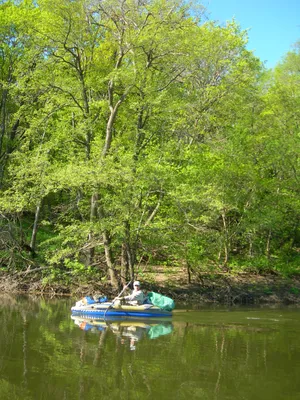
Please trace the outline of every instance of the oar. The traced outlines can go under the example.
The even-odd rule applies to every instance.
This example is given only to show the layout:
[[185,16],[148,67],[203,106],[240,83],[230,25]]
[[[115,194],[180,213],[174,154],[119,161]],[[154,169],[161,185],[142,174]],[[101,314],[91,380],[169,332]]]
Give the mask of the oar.
[[104,319],[105,321],[105,317],[108,310],[113,307],[114,304],[117,298],[120,297],[127,288],[131,283],[133,281],[129,281],[127,285],[123,287],[122,291],[118,294],[118,295],[112,302],[105,311],[104,315]]

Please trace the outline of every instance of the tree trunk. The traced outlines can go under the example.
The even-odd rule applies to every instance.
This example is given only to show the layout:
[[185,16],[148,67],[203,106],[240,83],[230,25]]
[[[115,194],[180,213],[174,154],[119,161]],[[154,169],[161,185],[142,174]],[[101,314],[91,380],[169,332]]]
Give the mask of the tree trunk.
[[226,219],[226,214],[224,209],[222,212],[222,218],[224,230],[224,259],[223,263],[225,267],[226,266],[228,262],[229,257],[229,253],[228,244],[229,246],[228,239],[228,231]]
[[190,265],[188,261],[189,260],[186,260],[186,264],[187,278],[187,283],[190,284],[191,282],[191,270]]
[[249,239],[249,252],[248,254],[251,259],[253,256],[253,244],[251,236]]
[[[98,194],[96,193],[92,195],[91,200],[90,219],[91,224],[96,220],[97,214],[97,213]],[[92,265],[94,261],[95,249],[95,248],[92,244],[89,250],[88,249],[88,254],[87,265]],[[91,243],[92,241],[94,236],[92,228],[90,232],[88,238]]]
[[4,153],[2,148],[5,134],[6,130],[6,103],[8,92],[8,90],[7,89],[2,91],[2,95],[0,113],[1,116],[0,121],[0,154]]
[[134,278],[134,274],[135,256],[135,249],[133,249],[131,245],[130,232],[130,225],[128,220],[126,220],[125,223],[125,246],[128,264],[129,271],[130,275],[130,278],[133,282]]
[[104,244],[105,256],[107,266],[110,280],[111,284],[114,288],[118,288],[118,282],[114,266],[113,259],[110,246],[110,240],[109,233],[105,230],[103,233],[103,240]]
[[272,233],[271,230],[270,230],[268,234],[266,246],[266,255],[268,259],[269,261],[270,259],[270,246]]
[[36,239],[38,228],[39,217],[41,208],[41,201],[40,201],[37,206],[36,209],[34,222],[31,239],[30,246],[33,252],[34,250],[35,252],[36,243]]
[[[114,105],[114,83],[112,79],[108,85],[108,95],[110,114],[106,126],[106,136],[104,145],[102,151],[102,159],[104,160],[108,154],[111,146],[114,122],[118,112],[119,107],[125,99],[127,92],[124,93],[118,101]],[[111,248],[110,247],[110,236],[108,231],[104,230],[103,234],[105,257],[107,266],[111,283],[114,288],[118,288],[118,282],[114,266]],[[121,52],[117,61],[116,66],[116,70],[120,67],[123,56],[122,52]],[[101,205],[99,208],[99,218],[105,218],[105,212]]]
[[128,279],[128,264],[126,247],[125,243],[122,244],[121,255],[121,282],[123,286],[127,284],[126,283]]

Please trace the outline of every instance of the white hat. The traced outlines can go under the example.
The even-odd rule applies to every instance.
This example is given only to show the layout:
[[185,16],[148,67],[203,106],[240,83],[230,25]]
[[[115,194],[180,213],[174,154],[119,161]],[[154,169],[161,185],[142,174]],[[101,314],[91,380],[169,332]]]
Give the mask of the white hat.
[[134,286],[140,286],[140,282],[138,281],[134,281],[133,287]]

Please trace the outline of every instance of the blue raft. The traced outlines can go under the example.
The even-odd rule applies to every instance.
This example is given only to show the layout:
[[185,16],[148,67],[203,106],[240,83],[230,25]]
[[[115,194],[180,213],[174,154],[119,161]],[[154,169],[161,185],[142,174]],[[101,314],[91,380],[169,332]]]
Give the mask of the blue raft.
[[108,302],[88,304],[83,304],[79,301],[76,305],[71,308],[71,312],[73,316],[84,316],[92,318],[115,317],[138,317],[142,318],[165,317],[172,317],[172,311],[167,311],[160,308],[156,306],[151,304],[135,305],[114,305],[113,302]]

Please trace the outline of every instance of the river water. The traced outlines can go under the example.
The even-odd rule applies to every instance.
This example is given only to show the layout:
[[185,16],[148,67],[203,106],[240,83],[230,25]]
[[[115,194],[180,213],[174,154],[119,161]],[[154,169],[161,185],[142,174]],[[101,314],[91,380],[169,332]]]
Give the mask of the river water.
[[300,399],[300,318],[299,309],[288,307],[275,308],[215,307],[194,309],[190,306],[178,305],[172,319],[156,321],[143,320],[106,322],[72,319],[70,315],[71,299],[52,299],[2,296],[0,311],[0,400],[18,400],[41,399],[45,400],[156,399],[176,399],[289,400]]

